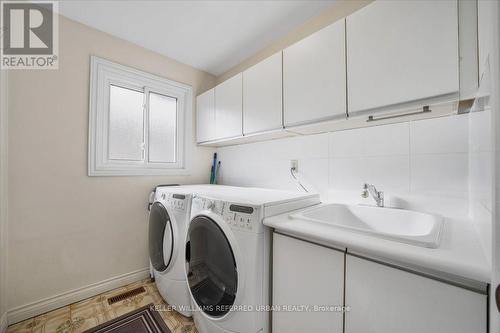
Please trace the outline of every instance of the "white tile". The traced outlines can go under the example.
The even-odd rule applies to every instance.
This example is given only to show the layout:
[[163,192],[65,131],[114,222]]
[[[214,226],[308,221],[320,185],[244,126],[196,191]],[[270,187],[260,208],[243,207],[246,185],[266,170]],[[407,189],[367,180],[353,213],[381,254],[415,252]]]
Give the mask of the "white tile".
[[340,131],[330,133],[329,148],[329,158],[360,157],[364,155],[364,147],[365,143],[363,138],[366,133],[366,127],[361,129],[356,129]]
[[457,153],[468,152],[468,117],[463,115],[454,115],[445,117],[414,121],[410,123],[410,144],[411,154]]
[[455,154],[432,154],[411,156],[410,171],[411,192],[416,193],[430,193],[448,195],[455,197],[460,197],[467,196],[468,192],[468,155],[463,153]]
[[381,156],[402,155],[409,154],[409,123],[394,124],[355,129],[330,133],[330,158],[373,156]]
[[400,123],[371,127],[367,128],[364,139],[365,141],[365,147],[364,156],[380,156],[403,155],[409,155],[409,122]]
[[379,191],[384,191],[387,195],[391,192],[409,192],[410,182],[409,156],[386,156],[382,157],[369,157],[365,158],[365,163],[367,170],[367,182],[376,186]]
[[486,151],[492,151],[492,141],[493,143],[492,134],[492,130],[491,111],[489,110],[479,112],[473,112],[469,114],[469,127],[470,149],[471,152]]
[[487,208],[487,209],[492,210],[493,175],[492,152],[474,152],[469,155],[469,165],[470,169],[469,172],[470,200],[479,202]]
[[476,229],[481,240],[481,243],[488,260],[491,260],[492,246],[492,226],[493,216],[492,212],[481,204],[477,202],[470,202],[470,217],[475,225]]
[[283,152],[285,152],[284,157],[283,154],[278,155],[286,159],[317,159],[328,158],[328,154],[329,136],[327,132],[322,134],[310,135],[293,137],[281,140],[283,144],[280,146]]
[[253,170],[248,171],[252,180],[247,186],[252,186],[284,190],[296,190],[295,184],[292,182],[288,162],[284,160],[256,160],[256,165]]
[[330,190],[342,190],[353,191],[360,190],[363,184],[368,181],[367,176],[367,168],[362,157],[356,157],[352,158],[334,158],[329,160],[329,168],[330,172],[329,177],[329,186]]
[[368,183],[375,185],[378,190],[386,192],[409,192],[409,156],[385,156],[383,157],[366,157],[344,158],[338,158],[330,159],[330,169],[329,191],[361,191],[363,184]]
[[302,175],[306,183],[305,185],[309,185],[311,189],[316,191],[324,197],[327,197],[328,187],[329,163],[329,159],[304,159],[298,160],[299,166],[299,174]]

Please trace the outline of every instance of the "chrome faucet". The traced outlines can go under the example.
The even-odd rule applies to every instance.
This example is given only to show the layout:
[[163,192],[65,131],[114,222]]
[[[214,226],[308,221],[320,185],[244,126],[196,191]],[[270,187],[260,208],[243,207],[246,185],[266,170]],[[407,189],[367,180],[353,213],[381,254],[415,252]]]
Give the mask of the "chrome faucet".
[[384,193],[381,191],[377,191],[376,187],[373,185],[365,183],[363,186],[363,190],[361,194],[362,198],[366,198],[371,195],[372,197],[375,201],[378,207],[384,207]]

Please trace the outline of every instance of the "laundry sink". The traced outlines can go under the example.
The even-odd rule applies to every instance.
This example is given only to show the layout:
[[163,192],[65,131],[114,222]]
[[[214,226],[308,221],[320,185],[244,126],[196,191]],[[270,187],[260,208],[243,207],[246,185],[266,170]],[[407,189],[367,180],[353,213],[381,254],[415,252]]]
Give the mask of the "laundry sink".
[[331,226],[368,234],[378,237],[429,248],[437,248],[439,245],[441,230],[443,225],[443,218],[435,215],[414,211],[399,209],[357,205],[331,204],[323,204],[289,216],[293,219],[300,219],[318,223],[327,224]]

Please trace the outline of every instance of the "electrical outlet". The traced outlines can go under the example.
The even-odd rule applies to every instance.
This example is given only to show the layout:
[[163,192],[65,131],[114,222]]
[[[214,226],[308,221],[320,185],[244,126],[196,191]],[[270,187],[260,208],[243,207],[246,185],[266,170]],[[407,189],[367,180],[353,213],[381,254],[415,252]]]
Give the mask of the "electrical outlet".
[[291,160],[291,166],[290,164],[291,169],[292,169],[297,172],[298,170],[298,160]]

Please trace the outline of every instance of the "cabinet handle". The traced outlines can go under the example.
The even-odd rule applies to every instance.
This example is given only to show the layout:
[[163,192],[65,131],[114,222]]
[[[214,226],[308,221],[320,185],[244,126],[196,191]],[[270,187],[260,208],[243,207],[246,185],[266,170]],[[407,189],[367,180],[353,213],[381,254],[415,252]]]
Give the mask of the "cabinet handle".
[[428,113],[432,111],[429,106],[423,106],[422,110],[410,112],[399,114],[389,115],[377,117],[370,115],[366,121],[366,122],[370,122],[384,120],[413,115]]

